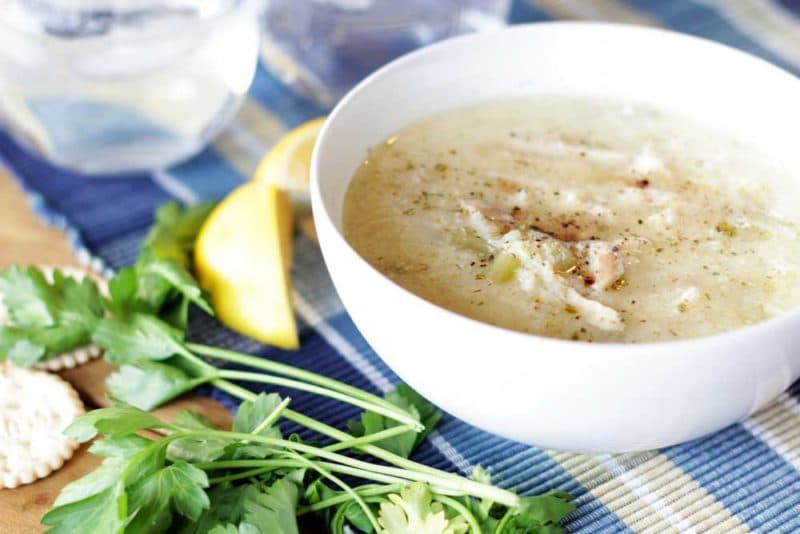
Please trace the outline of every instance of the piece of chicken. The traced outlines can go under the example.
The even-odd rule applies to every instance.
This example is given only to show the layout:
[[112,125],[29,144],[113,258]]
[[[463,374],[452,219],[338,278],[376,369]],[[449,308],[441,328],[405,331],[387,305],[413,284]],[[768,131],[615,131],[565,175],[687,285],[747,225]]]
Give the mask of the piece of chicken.
[[526,225],[520,207],[508,209],[496,206],[486,206],[466,201],[461,204],[467,213],[470,226],[495,254],[504,253],[513,255],[519,260],[523,275],[518,277],[525,291],[538,292],[572,307],[590,324],[603,330],[618,331],[625,327],[622,319],[617,311],[580,293],[575,287],[591,292],[608,290],[624,273],[624,264],[618,245],[598,240],[577,240],[576,233],[568,227],[562,227],[561,235],[545,231],[533,225]]

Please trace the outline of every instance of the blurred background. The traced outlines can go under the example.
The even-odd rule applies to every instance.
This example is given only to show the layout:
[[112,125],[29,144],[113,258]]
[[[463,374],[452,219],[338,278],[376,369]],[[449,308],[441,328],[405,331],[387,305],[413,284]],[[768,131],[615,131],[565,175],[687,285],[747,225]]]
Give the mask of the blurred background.
[[251,174],[266,149],[289,128],[309,118],[326,113],[352,86],[383,64],[415,48],[465,32],[493,30],[506,24],[555,20],[592,20],[656,26],[702,36],[754,53],[794,73],[800,72],[800,0],[408,0],[400,2],[393,0],[0,0],[0,156],[18,168],[20,154],[53,165],[53,172],[85,173],[97,176],[146,174],[174,193],[208,196],[223,192]]

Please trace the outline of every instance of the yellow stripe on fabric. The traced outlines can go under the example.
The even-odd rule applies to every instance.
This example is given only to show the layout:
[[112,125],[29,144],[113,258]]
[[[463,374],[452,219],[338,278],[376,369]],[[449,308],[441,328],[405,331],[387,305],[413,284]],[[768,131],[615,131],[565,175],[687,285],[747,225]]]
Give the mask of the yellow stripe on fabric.
[[[673,513],[672,523],[680,526],[681,532],[694,531],[704,531],[714,525],[724,526],[726,532],[748,532],[747,528],[720,503],[694,480],[664,455],[659,454],[631,469],[657,502],[660,503]],[[660,532],[659,525],[643,514],[637,513],[625,518],[634,530],[645,532]]]
[[579,20],[588,20],[618,22],[651,26],[662,26],[659,21],[622,2],[614,0],[530,0],[533,5],[555,18]]
[[620,473],[614,473],[596,456],[583,455],[570,453],[551,452],[550,456],[555,461],[607,508],[613,512],[628,526],[632,528],[626,517],[639,511],[659,521],[665,532],[678,533],[678,529],[672,525],[661,515],[661,511],[654,507],[644,498],[631,487],[630,481],[625,481],[619,477]]
[[793,466],[796,470],[800,471],[800,409],[796,400],[787,394],[783,394],[777,401],[758,412],[742,423],[753,435],[768,445],[789,464]]
[[287,131],[286,125],[274,113],[252,98],[247,98],[243,103],[240,111],[237,117],[244,128],[254,136],[264,147],[268,148],[275,144]]
[[651,533],[674,532],[702,532],[721,529],[720,532],[745,533],[750,530],[701,486],[663,454],[654,452],[605,456],[591,456],[562,453],[551,453],[552,457],[590,492],[634,531]]
[[247,96],[233,121],[212,143],[214,150],[232,167],[243,177],[249,178],[266,152],[285,132],[286,128],[280,120],[257,102]]
[[712,7],[733,24],[760,44],[774,52],[800,68],[800,23],[780,6],[767,0],[749,0],[745,2],[736,2],[729,0],[697,0],[698,2]]

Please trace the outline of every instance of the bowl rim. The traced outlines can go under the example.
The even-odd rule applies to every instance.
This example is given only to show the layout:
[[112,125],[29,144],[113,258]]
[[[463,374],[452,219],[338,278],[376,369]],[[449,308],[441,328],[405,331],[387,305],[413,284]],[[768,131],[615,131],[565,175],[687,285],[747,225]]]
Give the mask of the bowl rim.
[[[312,153],[310,189],[315,225],[328,224],[336,242],[328,245],[340,247],[365,273],[378,278],[388,291],[416,306],[422,306],[433,314],[438,314],[486,336],[505,336],[519,343],[531,343],[565,349],[564,356],[571,354],[604,351],[604,357],[611,356],[621,360],[646,351],[674,359],[677,352],[690,347],[692,355],[705,348],[717,348],[722,344],[737,345],[746,338],[766,336],[800,322],[800,303],[788,310],[760,322],[713,334],[671,340],[636,342],[592,342],[559,338],[519,331],[485,322],[455,312],[428,300],[401,286],[366,261],[350,244],[331,215],[329,207],[322,197],[320,181],[320,159],[330,131],[337,118],[355,99],[378,79],[423,57],[474,41],[479,42],[496,33],[525,33],[545,27],[557,27],[570,31],[591,27],[654,36],[658,38],[681,40],[699,46],[715,49],[720,53],[738,56],[737,61],[746,61],[789,78],[800,87],[800,78],[770,62],[750,53],[716,41],[668,29],[621,23],[582,21],[546,21],[512,25],[499,29],[451,37],[408,53],[386,64],[362,80],[343,97],[330,113],[320,131]],[[324,254],[327,247],[320,241]]]

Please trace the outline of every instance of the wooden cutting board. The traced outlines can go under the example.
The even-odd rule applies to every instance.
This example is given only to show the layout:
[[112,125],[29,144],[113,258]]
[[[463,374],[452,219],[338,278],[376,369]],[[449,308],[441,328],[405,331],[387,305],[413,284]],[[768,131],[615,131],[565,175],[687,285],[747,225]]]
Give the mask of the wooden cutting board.
[[[66,239],[58,230],[46,226],[36,219],[22,192],[4,169],[0,166],[0,268],[15,264],[79,265],[72,252]],[[0,489],[0,534],[22,534],[40,532],[44,529],[39,523],[41,517],[49,508],[64,485],[88,473],[98,464],[99,460],[86,452],[87,446],[82,446],[62,468],[44,479],[15,489]],[[71,383],[80,394],[87,409],[106,405],[103,382],[105,378],[111,371],[111,367],[101,359],[59,374]],[[211,399],[194,395],[187,395],[156,412],[168,417],[185,407],[197,410],[210,420],[223,427],[230,427],[231,415],[222,405]]]

